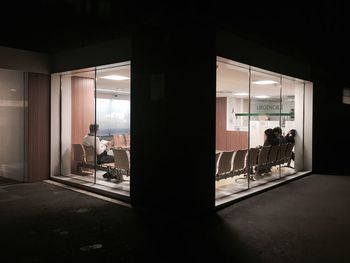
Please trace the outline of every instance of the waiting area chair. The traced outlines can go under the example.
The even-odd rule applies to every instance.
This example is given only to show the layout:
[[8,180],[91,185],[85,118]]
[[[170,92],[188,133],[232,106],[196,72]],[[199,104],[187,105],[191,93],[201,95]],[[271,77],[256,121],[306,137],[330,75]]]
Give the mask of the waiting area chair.
[[219,158],[217,164],[218,162],[217,169],[216,178],[217,182],[219,180],[229,178],[227,177],[231,176],[232,170],[232,160],[234,153],[234,151],[223,151],[225,152],[221,152],[220,158]]
[[130,174],[130,164],[128,152],[126,149],[120,148],[114,148],[112,149],[113,153],[115,162],[114,164],[114,168],[120,175],[124,175],[129,176]]
[[95,149],[94,146],[88,146],[81,144],[72,144],[73,156],[73,161],[76,163],[77,171],[76,173],[82,175],[89,175],[94,174],[91,172],[84,169],[94,169],[103,171],[107,172],[104,176],[104,178],[109,179],[116,179],[116,183],[119,183],[123,181],[123,175],[130,176],[130,171],[129,158],[126,149],[113,149],[115,163],[109,163],[97,164],[96,161]]
[[91,175],[92,173],[91,171],[85,170],[83,169],[86,162],[86,157],[84,149],[82,145],[83,144],[72,144],[72,157],[71,173],[75,174],[84,175]]

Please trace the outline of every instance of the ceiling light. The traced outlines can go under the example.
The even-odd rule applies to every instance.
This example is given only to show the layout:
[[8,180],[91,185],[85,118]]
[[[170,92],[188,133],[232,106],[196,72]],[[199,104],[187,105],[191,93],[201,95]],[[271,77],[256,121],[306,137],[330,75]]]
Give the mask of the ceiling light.
[[115,90],[105,89],[96,89],[97,92],[106,93],[115,93],[126,94],[130,94],[130,92],[128,91]]
[[231,93],[231,91],[229,90],[217,90],[216,93]]
[[278,82],[271,80],[259,80],[257,81],[253,81],[252,83],[259,85],[265,85],[274,84],[278,83]]
[[257,96],[253,96],[256,98],[261,99],[270,98],[270,96],[263,95],[259,95]]
[[106,76],[100,77],[104,79],[115,80],[126,80],[131,78],[119,75],[108,75]]
[[250,94],[246,93],[235,93],[232,95],[241,96],[247,96]]
[[16,92],[16,89],[15,88],[11,88],[10,91],[12,92]]
[[117,92],[115,90],[105,89],[96,89],[96,91],[101,92],[113,93]]

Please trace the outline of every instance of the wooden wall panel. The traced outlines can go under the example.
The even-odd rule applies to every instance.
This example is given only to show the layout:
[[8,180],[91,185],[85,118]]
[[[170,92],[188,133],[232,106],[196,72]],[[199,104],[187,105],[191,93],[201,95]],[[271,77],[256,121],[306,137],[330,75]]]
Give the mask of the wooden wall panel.
[[82,143],[84,137],[89,131],[89,125],[95,121],[94,114],[94,79],[74,76],[72,77],[71,90],[72,90],[71,97],[71,143]]
[[220,150],[227,151],[233,150],[237,151],[239,149],[244,149],[248,148],[248,132],[244,131],[226,131],[226,117],[227,97],[217,97],[216,100],[216,150]]
[[28,147],[27,151],[28,161],[28,166],[27,181],[32,182],[41,181],[49,178],[50,170],[50,76],[45,74],[32,73],[28,73]]
[[220,97],[216,98],[216,149],[219,150],[225,150],[226,148],[226,101],[226,97]]
[[240,140],[240,149],[247,149],[249,148],[248,141],[248,132],[244,132],[246,131],[242,132],[239,132],[240,137],[239,142]]

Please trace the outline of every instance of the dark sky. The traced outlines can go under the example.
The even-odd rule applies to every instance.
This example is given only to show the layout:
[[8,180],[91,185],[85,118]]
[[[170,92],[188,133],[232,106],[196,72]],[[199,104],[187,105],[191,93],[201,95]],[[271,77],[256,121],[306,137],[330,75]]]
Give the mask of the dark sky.
[[177,1],[175,5],[168,4],[140,5],[129,1],[95,0],[85,0],[17,1],[13,1],[0,5],[1,16],[0,45],[46,52],[53,52],[69,48],[82,46],[103,40],[112,39],[119,35],[126,35],[133,28],[140,24],[158,26],[177,23],[185,23],[189,20],[214,24],[218,27],[231,31],[238,35],[252,40],[264,46],[272,48],[305,61],[327,65],[336,65],[345,64],[349,56],[348,45],[350,18],[348,4],[334,1],[329,3],[325,1],[319,1],[317,5],[304,4],[308,1],[295,1],[276,3],[272,4],[267,1],[254,2],[248,1],[241,1],[235,8],[235,1],[228,5],[221,5],[217,2],[213,5],[195,1]]

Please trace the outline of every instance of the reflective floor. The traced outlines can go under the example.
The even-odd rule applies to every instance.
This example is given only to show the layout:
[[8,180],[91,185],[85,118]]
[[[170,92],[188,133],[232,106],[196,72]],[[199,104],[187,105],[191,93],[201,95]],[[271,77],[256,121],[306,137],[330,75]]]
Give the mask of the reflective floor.
[[[247,179],[244,175],[240,175],[220,180],[216,182],[216,199],[218,199],[230,196],[233,194],[248,190],[248,183]],[[275,167],[272,167],[271,172],[263,174],[263,175],[255,177],[255,180],[250,180],[249,184],[249,188],[253,188],[262,185],[266,184],[273,181],[295,174],[295,170],[290,167],[283,167],[279,168]]]
[[[280,178],[273,174],[269,177],[267,176],[256,181],[250,183],[250,185],[257,184],[247,189],[245,183],[245,188],[240,185],[240,186],[233,184],[222,186],[216,188],[216,195],[215,206],[219,207],[223,205],[238,201],[255,194],[292,180],[303,177],[304,176],[310,174],[311,171],[304,171],[295,173],[293,169],[285,167],[284,171],[288,172],[289,170],[290,174],[289,175],[283,174],[285,175]],[[246,179],[243,180],[246,181]]]
[[94,174],[88,175],[81,175],[71,174],[64,176],[54,176],[53,178],[59,179],[61,181],[63,180],[67,182],[71,182],[80,185],[88,186],[92,188],[96,188],[107,191],[119,194],[121,195],[130,196],[130,176],[127,176],[123,175],[123,182],[118,183],[115,179],[108,179],[103,178],[104,171],[97,171],[96,174],[96,183],[94,183]]

